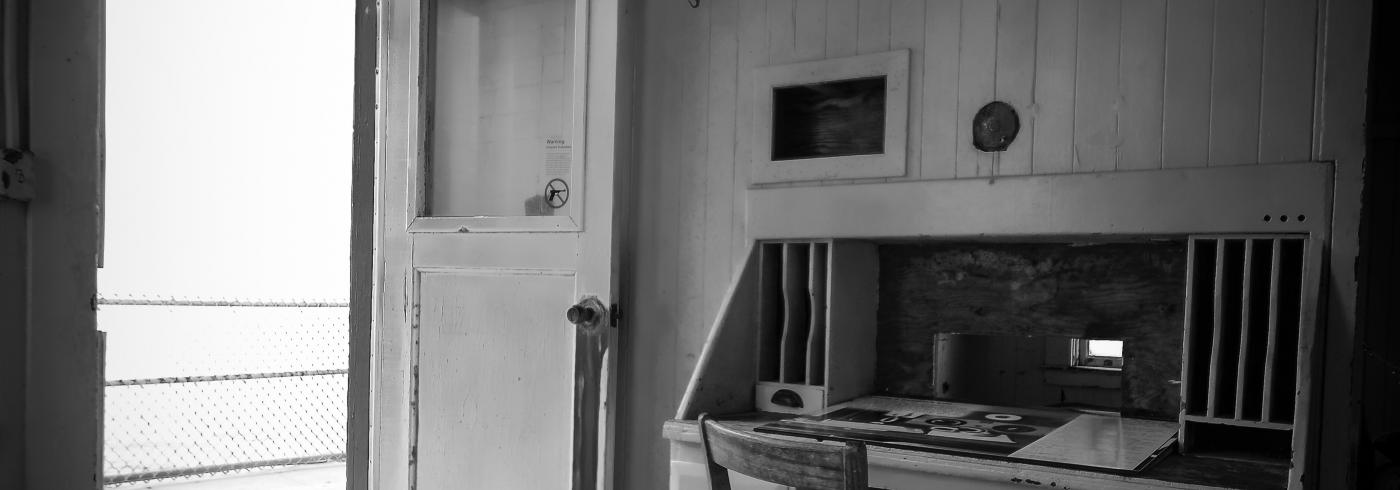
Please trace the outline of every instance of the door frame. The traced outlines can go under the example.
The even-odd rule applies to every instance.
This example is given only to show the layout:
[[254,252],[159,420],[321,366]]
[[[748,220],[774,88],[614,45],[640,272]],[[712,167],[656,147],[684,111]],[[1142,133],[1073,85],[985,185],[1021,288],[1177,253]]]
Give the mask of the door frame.
[[[412,475],[412,364],[412,254],[385,255],[382,250],[406,250],[409,231],[424,232],[441,220],[417,217],[421,196],[412,172],[389,172],[390,166],[420,161],[421,141],[417,141],[419,80],[413,56],[419,56],[416,43],[388,42],[398,36],[416,36],[422,27],[415,23],[420,0],[356,0],[355,78],[352,189],[349,406],[347,425],[347,489],[408,488]],[[620,282],[625,266],[624,241],[630,236],[631,128],[634,45],[633,0],[589,0],[586,40],[588,67],[584,84],[587,102],[582,150],[585,162],[612,161],[612,173],[586,172],[583,177],[585,189],[613,188],[612,194],[584,191],[578,212],[585,208],[612,217],[611,223],[593,223],[612,230],[604,239],[579,239],[578,253],[585,256],[605,254],[613,260],[579,264],[578,276],[592,279],[576,284],[579,290],[607,291],[612,298],[625,298]],[[618,337],[615,330],[605,362],[599,416],[608,431],[599,435],[598,488],[612,488],[618,390]],[[385,199],[385,189],[408,185],[414,201]]]
[[105,0],[0,0],[7,21],[0,46],[6,66],[0,88],[7,100],[3,114],[7,134],[0,144],[24,151],[35,172],[30,177],[33,200],[0,204],[0,234],[8,233],[6,251],[22,250],[23,258],[0,260],[0,294],[7,295],[7,307],[22,302],[22,312],[0,311],[0,343],[19,344],[26,369],[5,374],[11,378],[0,383],[0,397],[7,400],[0,408],[0,430],[7,431],[0,443],[0,468],[20,474],[0,473],[0,487],[20,477],[31,488],[100,488],[102,483],[101,452],[101,400],[96,389],[102,382],[94,301],[100,250],[100,192],[103,151],[103,75]]
[[377,276],[375,245],[376,241],[377,120],[380,14],[377,0],[356,0],[354,16],[353,107],[351,177],[351,228],[349,334],[349,358],[347,380],[346,490],[370,490],[372,481],[371,462],[373,417],[372,386],[374,351],[373,322]]

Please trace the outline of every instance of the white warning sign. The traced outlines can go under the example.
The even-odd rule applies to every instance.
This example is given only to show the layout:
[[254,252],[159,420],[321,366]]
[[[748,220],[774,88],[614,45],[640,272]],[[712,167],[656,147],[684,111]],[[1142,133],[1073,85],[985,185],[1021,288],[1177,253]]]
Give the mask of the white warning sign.
[[570,177],[572,158],[572,149],[567,139],[560,137],[549,137],[544,140],[545,147],[544,158],[544,173],[546,178],[566,178]]

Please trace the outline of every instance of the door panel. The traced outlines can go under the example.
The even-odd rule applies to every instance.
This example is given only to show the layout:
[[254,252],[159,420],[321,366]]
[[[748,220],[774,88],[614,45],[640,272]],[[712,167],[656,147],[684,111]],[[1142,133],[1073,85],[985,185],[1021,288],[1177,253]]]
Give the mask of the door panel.
[[[608,488],[613,396],[617,341],[607,308],[617,296],[617,165],[626,111],[619,96],[622,8],[616,0],[386,0],[380,47],[383,57],[379,112],[381,136],[379,262],[374,399],[377,407],[373,472],[377,488]],[[574,314],[579,326],[565,321],[565,310],[589,297],[588,315]]]
[[516,234],[468,234],[441,234],[430,240],[419,240],[413,252],[416,268],[445,267],[499,268],[518,269],[573,269],[577,262],[576,246],[577,238],[572,234],[561,233],[537,234],[524,238]]
[[419,404],[418,488],[518,488],[561,489],[569,486],[574,327],[557,310],[539,305],[569,304],[573,297],[574,277],[567,273],[541,274],[522,271],[483,274],[466,271],[420,273]]
[[570,204],[557,180],[573,184],[574,43],[574,0],[437,0],[428,44],[432,50],[429,157],[426,179],[425,216],[536,216],[567,215]]

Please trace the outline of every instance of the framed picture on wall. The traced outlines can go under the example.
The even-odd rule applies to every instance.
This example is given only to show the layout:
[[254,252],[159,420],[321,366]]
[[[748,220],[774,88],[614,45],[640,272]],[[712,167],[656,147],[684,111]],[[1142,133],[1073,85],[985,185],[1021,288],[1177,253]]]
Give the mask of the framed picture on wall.
[[755,143],[752,158],[751,182],[755,184],[802,181],[905,176],[909,83],[909,50],[897,50],[883,53],[760,68],[756,75],[754,118]]

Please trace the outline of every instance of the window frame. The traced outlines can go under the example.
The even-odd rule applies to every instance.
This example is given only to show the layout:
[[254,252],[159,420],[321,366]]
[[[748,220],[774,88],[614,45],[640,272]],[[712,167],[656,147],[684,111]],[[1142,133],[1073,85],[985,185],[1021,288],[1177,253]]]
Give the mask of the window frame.
[[1078,368],[1121,371],[1125,360],[1120,356],[1095,356],[1090,353],[1089,342],[1093,340],[1116,340],[1114,339],[1075,338],[1070,340],[1071,366]]

